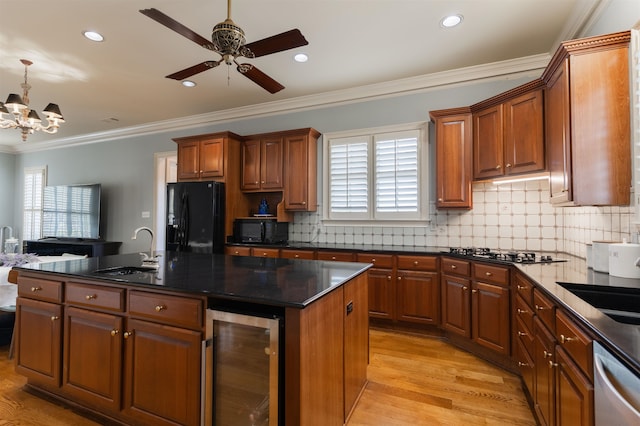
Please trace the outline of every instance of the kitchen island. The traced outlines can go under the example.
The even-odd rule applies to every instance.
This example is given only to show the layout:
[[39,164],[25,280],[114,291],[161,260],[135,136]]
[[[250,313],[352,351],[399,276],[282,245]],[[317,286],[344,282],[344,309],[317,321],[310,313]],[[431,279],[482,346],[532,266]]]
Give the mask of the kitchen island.
[[[278,326],[269,329],[271,344],[260,351],[269,359],[268,396],[262,401],[260,414],[252,407],[251,418],[270,425],[344,424],[366,382],[366,367],[368,360],[367,275],[369,264],[211,255],[167,252],[161,255],[158,270],[143,270],[139,254],[117,255],[46,264],[34,264],[17,267],[16,370],[28,378],[28,389],[49,396],[121,424],[216,424],[216,399],[222,392],[216,392],[222,376],[243,377],[237,370],[253,367],[255,354],[239,355],[235,366],[221,371],[216,371],[216,363],[224,357],[215,349],[244,343],[238,336],[225,336],[226,341],[216,341],[214,318],[219,314],[277,321]],[[253,383],[240,383],[234,390],[251,387]]]

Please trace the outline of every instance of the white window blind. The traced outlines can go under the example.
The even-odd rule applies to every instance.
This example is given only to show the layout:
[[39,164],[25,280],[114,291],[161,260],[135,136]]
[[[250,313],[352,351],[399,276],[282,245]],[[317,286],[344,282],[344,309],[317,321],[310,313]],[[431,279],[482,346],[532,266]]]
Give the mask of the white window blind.
[[416,125],[390,129],[376,129],[355,135],[326,135],[325,164],[325,220],[354,220],[363,222],[392,221],[415,221],[428,219],[426,169],[428,164],[423,129]]
[[23,207],[23,240],[34,240],[42,237],[42,219],[43,197],[43,191],[46,184],[46,167],[35,167],[33,168],[26,168],[24,172]]

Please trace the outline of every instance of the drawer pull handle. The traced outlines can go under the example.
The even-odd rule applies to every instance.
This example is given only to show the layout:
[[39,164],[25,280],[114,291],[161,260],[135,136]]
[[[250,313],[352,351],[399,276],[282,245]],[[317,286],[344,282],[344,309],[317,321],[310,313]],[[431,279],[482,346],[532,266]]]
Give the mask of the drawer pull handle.
[[574,339],[576,338],[567,337],[561,334],[560,337],[561,342],[562,344],[576,340]]
[[553,368],[558,366],[558,364],[553,362],[554,361],[550,360],[548,361],[549,367],[549,368]]
[[518,366],[521,367],[529,367],[529,364],[528,363],[518,362]]
[[166,310],[166,306],[164,305],[158,305],[155,307],[155,311],[157,312],[161,312],[162,310]]
[[111,330],[110,334],[111,336],[115,336],[119,334],[119,330],[118,329],[115,329]]
[[529,288],[526,286],[517,285],[517,289],[520,290],[526,290]]
[[59,319],[59,316],[51,316],[51,321],[55,321]]
[[519,331],[518,332],[518,336],[527,336],[527,333]]
[[544,307],[536,304],[535,307],[536,310],[541,311],[547,309]]
[[124,338],[127,339],[128,339],[128,338],[133,336],[133,331],[126,331],[128,332],[124,332]]
[[451,265],[451,269],[457,269],[457,266],[455,265]]
[[43,288],[39,286],[37,287],[33,286],[35,287],[31,287],[31,291],[34,292],[41,291],[42,289]]
[[98,298],[96,297],[98,296],[94,294],[92,295],[86,295],[85,298],[86,300],[90,300]]
[[552,357],[552,353],[545,350],[543,352],[543,358],[548,358]]
[[517,311],[518,314],[525,314],[529,311],[521,309],[518,308]]

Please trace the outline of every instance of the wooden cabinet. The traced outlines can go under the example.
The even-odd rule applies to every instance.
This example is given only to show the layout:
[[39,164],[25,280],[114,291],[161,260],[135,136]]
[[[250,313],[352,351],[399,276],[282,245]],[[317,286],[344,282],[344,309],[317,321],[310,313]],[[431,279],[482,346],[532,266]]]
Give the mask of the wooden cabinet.
[[542,76],[547,85],[545,101],[545,129],[550,180],[550,203],[561,205],[629,205],[631,185],[629,79],[629,51],[630,31],[569,41],[561,44]]
[[283,141],[282,137],[276,135],[274,136],[268,136],[258,139],[251,139],[247,140],[242,143],[241,168],[241,189],[244,191],[269,191],[282,190],[283,186]]
[[543,80],[536,80],[472,106],[473,116],[473,179],[480,180],[545,170],[543,109]]
[[317,207],[317,140],[320,135],[316,130],[310,128],[287,132],[283,134],[284,142],[284,160],[285,180],[283,194],[285,210],[300,211],[316,211]]
[[510,328],[510,293],[509,268],[475,262],[473,266],[473,273],[471,309],[472,340],[476,343],[503,355],[510,355],[511,351]]
[[397,315],[397,320],[432,325],[440,325],[440,304],[438,270],[438,256],[419,256],[397,255],[397,293],[396,297]]
[[555,391],[556,387],[555,378],[555,341],[553,335],[542,322],[538,316],[534,320],[534,352],[533,356],[534,368],[534,406],[537,417],[541,425],[546,426],[551,426],[555,425]]
[[178,159],[177,176],[179,180],[197,180],[224,177],[224,138],[220,137],[211,137],[198,140],[187,140],[178,142]]
[[356,262],[369,263],[375,265],[368,270],[368,308],[370,317],[382,319],[393,320],[396,314],[395,273],[394,256],[389,254],[377,253],[357,253]]
[[436,183],[436,208],[453,208],[472,209],[472,126],[471,111],[469,107],[445,110],[431,111],[430,116],[435,123]]
[[471,289],[471,262],[466,260],[443,257],[441,261],[441,301],[442,327],[447,331],[466,338],[471,338],[471,309],[469,293]]

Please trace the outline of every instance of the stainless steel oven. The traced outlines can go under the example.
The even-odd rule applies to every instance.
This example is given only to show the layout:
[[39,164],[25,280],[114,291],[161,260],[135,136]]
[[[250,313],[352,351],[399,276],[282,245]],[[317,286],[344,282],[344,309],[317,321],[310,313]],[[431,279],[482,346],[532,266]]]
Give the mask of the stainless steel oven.
[[595,426],[640,425],[640,377],[626,366],[598,342],[594,342],[594,389],[595,411]]

